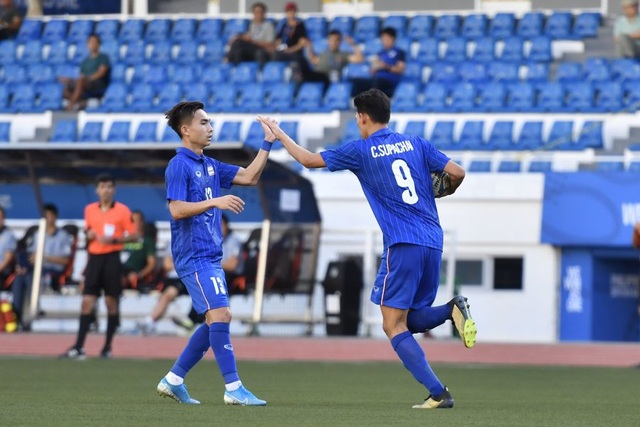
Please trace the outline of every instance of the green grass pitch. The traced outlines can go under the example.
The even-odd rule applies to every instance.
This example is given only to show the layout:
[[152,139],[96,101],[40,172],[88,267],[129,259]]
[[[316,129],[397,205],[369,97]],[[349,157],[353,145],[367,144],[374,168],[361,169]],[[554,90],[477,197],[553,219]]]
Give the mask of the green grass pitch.
[[187,425],[236,426],[466,426],[640,426],[640,369],[596,368],[518,367],[475,365],[435,365],[436,373],[450,389],[456,401],[455,408],[448,410],[413,410],[410,405],[422,402],[426,394],[400,363],[351,363],[241,362],[238,369],[246,386],[258,396],[268,401],[268,406],[260,408],[227,406],[223,404],[223,384],[214,361],[201,362],[190,374],[187,381],[191,395],[203,402],[198,406],[180,405],[169,399],[161,399],[155,392],[155,385],[171,366],[172,360],[88,360],[83,362],[42,358],[1,358],[0,363],[0,383],[3,387],[0,402],[0,422],[6,426],[183,426]]

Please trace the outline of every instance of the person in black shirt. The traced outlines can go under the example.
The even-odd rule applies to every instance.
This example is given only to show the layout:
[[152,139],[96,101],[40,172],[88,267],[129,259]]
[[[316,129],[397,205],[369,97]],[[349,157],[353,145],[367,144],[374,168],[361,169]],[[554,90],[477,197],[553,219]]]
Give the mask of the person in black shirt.
[[292,63],[294,81],[300,82],[310,75],[312,71],[307,60],[304,55],[305,46],[309,43],[307,31],[304,22],[296,17],[298,8],[295,2],[290,2],[285,5],[286,21],[276,36],[276,50],[274,57],[274,61],[287,61]]
[[13,3],[13,0],[1,0],[0,4],[2,7],[0,14],[0,40],[15,38],[20,28],[22,21],[22,15]]

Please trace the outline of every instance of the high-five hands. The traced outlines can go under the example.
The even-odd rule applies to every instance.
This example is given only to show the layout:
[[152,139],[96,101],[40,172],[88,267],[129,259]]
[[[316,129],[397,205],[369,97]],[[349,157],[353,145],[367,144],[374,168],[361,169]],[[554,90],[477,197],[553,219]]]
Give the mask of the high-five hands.
[[256,118],[260,121],[264,128],[265,126],[270,129],[270,130],[276,139],[281,139],[285,134],[279,126],[278,121],[272,118],[265,116],[259,116]]

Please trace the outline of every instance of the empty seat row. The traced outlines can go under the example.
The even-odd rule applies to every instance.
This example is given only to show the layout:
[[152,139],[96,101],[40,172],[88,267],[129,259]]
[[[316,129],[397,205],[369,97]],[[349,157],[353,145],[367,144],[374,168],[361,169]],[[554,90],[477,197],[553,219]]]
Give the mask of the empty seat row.
[[[467,171],[472,172],[507,172],[511,173],[524,171],[522,162],[515,160],[501,160],[494,169],[491,161],[485,160],[472,160],[467,167]],[[640,161],[631,162],[625,167],[624,161],[617,161],[599,160],[583,169],[601,172],[620,172],[624,171],[637,173],[640,172]],[[552,162],[547,160],[533,160],[529,162],[528,172],[552,172]]]
[[35,85],[23,83],[13,86],[0,84],[0,113],[34,113],[43,112],[49,110],[58,110],[62,108],[63,89],[61,84],[55,83],[50,83],[39,85]]

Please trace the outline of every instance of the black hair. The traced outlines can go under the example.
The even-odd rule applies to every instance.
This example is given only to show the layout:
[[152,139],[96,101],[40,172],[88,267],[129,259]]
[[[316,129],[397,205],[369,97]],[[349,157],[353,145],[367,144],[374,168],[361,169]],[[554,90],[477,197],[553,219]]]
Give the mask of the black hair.
[[357,112],[361,114],[367,114],[373,122],[383,124],[388,124],[390,119],[391,110],[389,97],[385,93],[378,89],[372,88],[357,95],[353,101]]
[[145,217],[144,213],[140,210],[136,210],[138,209],[132,211],[132,215],[137,214],[141,217],[143,223],[145,221]]
[[252,4],[251,9],[252,11],[256,8],[258,7],[262,9],[266,14],[267,10],[267,7],[265,3],[261,2],[256,2]]
[[43,212],[52,212],[57,218],[58,214],[58,209],[56,205],[51,203],[46,203],[48,204],[43,205]]
[[182,138],[180,127],[193,118],[197,110],[204,109],[204,103],[197,101],[184,101],[178,103],[171,109],[165,113],[165,117],[168,121],[168,125],[177,133],[180,138]]
[[342,38],[342,33],[338,30],[334,29],[329,32],[329,36],[334,35],[336,35],[340,37],[341,40]]
[[385,34],[395,39],[397,36],[397,32],[395,28],[391,27],[384,27],[380,32],[380,36],[384,35]]
[[113,184],[115,187],[115,180],[113,176],[107,173],[104,173],[97,176],[96,181],[96,185],[100,184],[101,183],[105,183],[109,182]]
[[101,44],[101,40],[100,36],[96,33],[91,33],[87,38],[87,40],[91,38],[95,38],[97,40],[99,44]]

